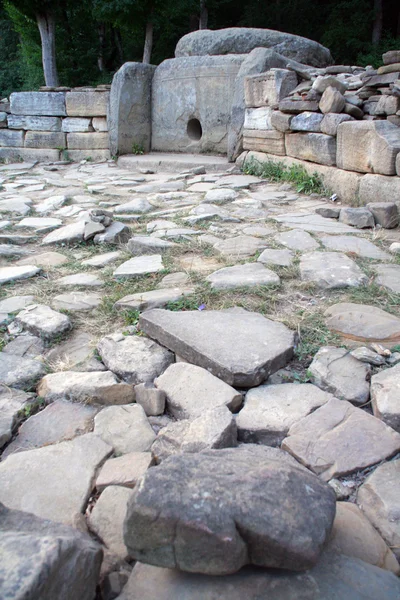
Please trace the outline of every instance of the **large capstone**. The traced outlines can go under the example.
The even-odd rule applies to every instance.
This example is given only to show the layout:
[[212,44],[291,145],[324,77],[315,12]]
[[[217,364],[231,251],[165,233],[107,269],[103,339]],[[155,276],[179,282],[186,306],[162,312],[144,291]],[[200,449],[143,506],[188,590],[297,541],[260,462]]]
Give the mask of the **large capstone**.
[[277,449],[248,445],[242,447],[207,451],[197,454],[185,454],[169,457],[158,467],[148,470],[130,498],[124,529],[124,538],[130,555],[137,560],[162,567],[177,568],[183,571],[220,575],[234,573],[247,564],[300,571],[312,567],[317,561],[323,546],[330,532],[335,513],[335,496],[332,489],[312,474],[288,461],[287,454]]
[[143,313],[140,318],[140,327],[145,333],[189,362],[202,367],[229,384],[240,387],[255,387],[288,362],[292,356],[294,344],[294,333],[282,324],[265,318],[260,314],[236,308],[232,310],[218,311],[190,311],[178,312],[156,309]]

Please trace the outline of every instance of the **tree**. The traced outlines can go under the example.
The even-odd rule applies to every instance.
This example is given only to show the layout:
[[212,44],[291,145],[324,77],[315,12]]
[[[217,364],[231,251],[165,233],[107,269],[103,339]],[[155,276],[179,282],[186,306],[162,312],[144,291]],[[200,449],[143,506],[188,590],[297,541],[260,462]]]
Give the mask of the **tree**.
[[39,30],[41,40],[42,58],[43,71],[45,82],[47,86],[59,86],[59,81],[56,60],[56,52],[55,37],[56,21],[55,16],[59,4],[58,0],[11,0],[7,3],[12,6],[29,19],[35,20]]

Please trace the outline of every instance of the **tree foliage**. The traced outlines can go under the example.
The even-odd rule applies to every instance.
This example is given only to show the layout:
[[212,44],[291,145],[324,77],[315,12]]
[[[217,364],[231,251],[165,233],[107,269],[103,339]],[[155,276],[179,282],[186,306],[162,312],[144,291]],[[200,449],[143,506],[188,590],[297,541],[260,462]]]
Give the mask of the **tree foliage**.
[[[110,82],[113,74],[125,61],[142,61],[146,30],[150,22],[154,40],[151,61],[154,65],[173,56],[175,46],[180,37],[198,28],[201,6],[200,0],[82,0],[0,0],[0,42],[3,60],[0,69],[0,94],[4,96],[17,89],[34,89],[44,84],[41,53],[41,42],[37,25],[37,14],[51,11],[56,23],[56,53],[60,84],[75,86]],[[337,63],[379,65],[382,51],[400,48],[400,0],[382,0],[382,36],[378,43],[372,44],[372,35],[377,17],[376,12],[377,0],[260,0],[206,0],[209,28],[214,29],[234,26],[271,28],[311,38],[329,47]]]

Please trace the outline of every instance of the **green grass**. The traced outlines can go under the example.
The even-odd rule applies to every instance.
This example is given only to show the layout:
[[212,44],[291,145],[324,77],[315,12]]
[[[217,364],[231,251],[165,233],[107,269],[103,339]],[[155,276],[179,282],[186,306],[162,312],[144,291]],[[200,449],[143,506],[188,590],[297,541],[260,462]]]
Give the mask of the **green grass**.
[[327,192],[320,176],[316,172],[310,176],[303,167],[299,165],[293,165],[288,167],[281,162],[268,161],[264,163],[258,163],[252,159],[243,169],[244,173],[264,178],[272,182],[287,182],[291,183],[295,186],[298,193],[312,194],[310,193],[326,194]]
[[295,352],[297,359],[302,362],[310,362],[319,349],[324,346],[342,346],[343,343],[338,335],[330,331],[327,327],[322,312],[305,313],[304,311],[297,312],[298,322],[298,333],[299,337]]

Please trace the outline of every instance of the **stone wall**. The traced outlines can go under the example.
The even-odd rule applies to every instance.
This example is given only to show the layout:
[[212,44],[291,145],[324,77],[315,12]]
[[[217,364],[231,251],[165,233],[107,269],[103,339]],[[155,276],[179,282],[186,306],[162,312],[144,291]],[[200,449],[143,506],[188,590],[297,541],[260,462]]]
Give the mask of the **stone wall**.
[[110,158],[107,116],[109,99],[109,86],[100,86],[96,88],[57,88],[51,91],[45,88],[35,92],[23,92],[11,93],[10,102],[4,101],[0,102],[0,158],[8,160],[49,161],[68,160],[77,161],[85,159],[100,160]]
[[245,93],[246,109],[243,133],[243,149],[249,152],[247,156],[241,158],[241,162],[279,160],[286,164],[302,164],[310,174],[316,172],[320,174],[326,185],[344,201],[363,204],[373,201],[389,201],[400,196],[400,52],[390,52],[383,55],[384,66],[377,69],[333,65],[321,70],[313,77],[302,77],[288,69],[271,69],[264,73],[245,78]]

